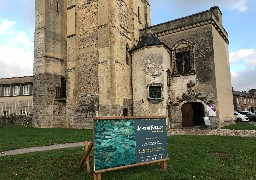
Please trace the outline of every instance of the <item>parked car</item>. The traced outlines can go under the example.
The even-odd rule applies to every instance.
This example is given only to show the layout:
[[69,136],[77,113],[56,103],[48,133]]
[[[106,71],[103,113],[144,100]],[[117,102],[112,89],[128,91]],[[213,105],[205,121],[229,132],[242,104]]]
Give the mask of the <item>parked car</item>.
[[238,121],[247,122],[249,121],[249,118],[247,116],[236,111],[234,113],[236,119],[234,120]]
[[240,114],[246,115],[249,119],[249,121],[256,121],[256,115],[254,113],[247,111],[239,111]]

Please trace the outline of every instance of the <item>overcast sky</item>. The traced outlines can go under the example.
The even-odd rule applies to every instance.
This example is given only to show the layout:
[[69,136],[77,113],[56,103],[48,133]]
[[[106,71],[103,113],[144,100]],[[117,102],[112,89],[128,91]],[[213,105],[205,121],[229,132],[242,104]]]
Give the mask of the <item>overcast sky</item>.
[[[151,21],[152,25],[161,23],[202,11],[207,10],[213,6],[219,6],[223,15],[223,24],[229,35],[229,49],[232,80],[232,85],[235,90],[248,90],[252,88],[256,89],[256,5],[256,0],[150,0],[151,8]],[[34,4],[35,0],[0,0],[0,78],[31,75],[33,74],[33,58],[34,54],[33,50],[34,22]]]

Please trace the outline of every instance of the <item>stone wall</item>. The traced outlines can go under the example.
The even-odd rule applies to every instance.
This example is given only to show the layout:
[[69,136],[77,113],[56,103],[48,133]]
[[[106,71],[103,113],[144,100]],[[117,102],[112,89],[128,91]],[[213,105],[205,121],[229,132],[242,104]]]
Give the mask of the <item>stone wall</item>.
[[30,115],[26,116],[12,116],[4,117],[0,117],[0,127],[1,127],[9,125],[19,125],[27,127],[31,127],[32,125],[32,116]]
[[69,126],[69,122],[65,120],[65,102],[57,100],[56,97],[56,87],[60,87],[61,82],[61,78],[62,76],[55,75],[47,73],[43,73],[45,74],[34,75],[34,87],[33,100],[34,104],[33,109],[33,126],[36,127],[67,127]]
[[[144,47],[134,52],[132,56],[133,62],[133,70],[132,74],[133,78],[133,107],[135,116],[168,116],[167,110],[167,106],[169,99],[169,88],[167,85],[167,70],[170,69],[170,56],[168,50],[162,45],[154,46]],[[149,86],[152,85],[161,86],[161,99],[149,99]]]

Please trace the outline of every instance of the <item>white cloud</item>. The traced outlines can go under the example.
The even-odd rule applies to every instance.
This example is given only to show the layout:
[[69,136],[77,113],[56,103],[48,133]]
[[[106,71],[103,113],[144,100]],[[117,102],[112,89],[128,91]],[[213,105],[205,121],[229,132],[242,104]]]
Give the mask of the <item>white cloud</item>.
[[250,89],[256,89],[256,83],[255,79],[256,75],[256,69],[255,67],[253,68],[244,70],[240,72],[237,72],[231,76],[232,80],[232,84],[234,88],[234,90],[244,91],[248,91]]
[[1,53],[0,60],[0,68],[1,66],[0,76],[1,78],[6,77],[21,76],[32,75],[33,73],[33,60],[34,52],[32,51],[26,51],[21,48],[9,46],[0,46],[0,55]]
[[234,63],[232,64],[239,63],[243,63],[247,66],[250,67],[254,65],[255,67],[256,65],[256,49],[240,49],[240,50],[233,52],[230,53],[229,56],[230,63]]
[[255,53],[255,50],[253,49],[241,49],[235,52],[231,52],[229,55],[230,61],[232,63],[234,63],[238,61],[244,60],[244,59],[249,57],[250,56],[254,53]]
[[248,10],[248,8],[246,4],[246,0],[238,0],[240,1],[236,1],[235,4],[233,0],[229,5],[230,5],[230,9],[232,10],[236,10],[240,12],[243,12]]
[[20,31],[16,31],[16,22],[5,19],[0,19],[0,36],[0,43],[0,65],[1,69],[0,74],[0,78],[7,77],[19,76],[32,75],[33,69],[33,60],[34,56],[33,47],[33,43],[32,41],[25,32]]
[[29,49],[33,44],[26,34],[23,32],[18,32],[16,35],[16,43],[20,45],[26,49]]
[[11,21],[6,19],[4,19],[0,17],[0,35],[3,35],[9,32],[13,27],[16,23],[15,21]]
[[[256,79],[255,81],[256,75],[256,49],[241,49],[233,53],[232,51],[230,54],[230,61],[231,65],[236,65],[239,67],[231,69],[231,72],[232,84],[235,90],[243,91],[247,91],[252,88],[256,89]],[[243,66],[240,69],[239,66]]]

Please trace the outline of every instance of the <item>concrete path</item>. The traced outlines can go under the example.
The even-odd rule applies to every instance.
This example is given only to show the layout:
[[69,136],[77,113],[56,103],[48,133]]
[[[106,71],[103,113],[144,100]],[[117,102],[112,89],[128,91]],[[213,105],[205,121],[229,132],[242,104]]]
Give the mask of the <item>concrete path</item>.
[[4,156],[13,155],[23,154],[33,152],[45,151],[50,150],[62,149],[64,148],[79,147],[84,146],[84,142],[79,142],[77,143],[73,143],[59,144],[47,146],[37,147],[26,148],[11,150],[3,152],[0,153],[0,157]]

